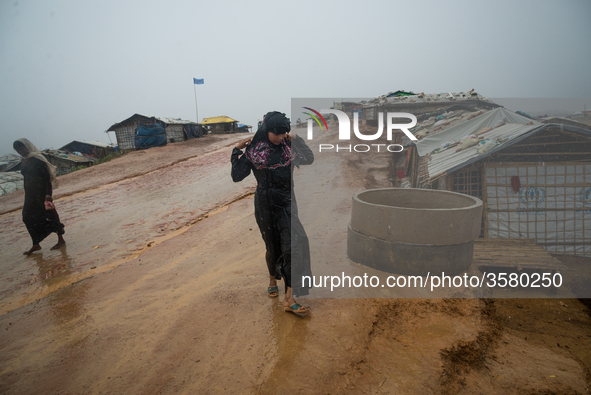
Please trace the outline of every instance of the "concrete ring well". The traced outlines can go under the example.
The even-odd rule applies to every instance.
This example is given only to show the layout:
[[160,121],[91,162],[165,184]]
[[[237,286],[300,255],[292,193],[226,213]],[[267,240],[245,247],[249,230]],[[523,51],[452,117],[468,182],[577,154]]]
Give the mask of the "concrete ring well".
[[467,195],[449,191],[401,188],[371,189],[353,195],[352,214],[350,227],[360,234],[394,242],[430,245],[457,245],[472,241],[478,237],[480,232],[483,204],[480,199]]
[[422,245],[403,243],[383,240],[356,232],[349,225],[347,239],[347,254],[351,261],[389,273],[401,275],[412,275],[425,276],[429,273],[440,276],[443,272],[448,275],[456,275],[468,269],[472,262],[474,241],[453,245]]

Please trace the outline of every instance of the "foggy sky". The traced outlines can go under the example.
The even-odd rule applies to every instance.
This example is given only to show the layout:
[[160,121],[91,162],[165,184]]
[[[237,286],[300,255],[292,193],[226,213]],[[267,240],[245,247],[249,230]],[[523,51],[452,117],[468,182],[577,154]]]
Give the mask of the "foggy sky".
[[58,148],[73,140],[110,142],[104,130],[136,113],[196,121],[193,78],[205,78],[205,84],[196,86],[200,121],[205,117],[226,115],[252,126],[268,111],[279,110],[289,114],[291,97],[373,97],[400,89],[429,93],[472,90],[489,97],[518,98],[591,98],[591,1],[345,1],[299,2],[189,1],[0,1],[0,113],[2,136],[0,155],[13,152],[12,141],[25,136],[40,148]]

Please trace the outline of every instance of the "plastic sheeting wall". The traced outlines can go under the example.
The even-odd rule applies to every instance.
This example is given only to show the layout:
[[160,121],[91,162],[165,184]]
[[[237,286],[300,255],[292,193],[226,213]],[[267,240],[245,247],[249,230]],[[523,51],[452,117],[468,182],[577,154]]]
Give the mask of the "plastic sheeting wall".
[[147,149],[166,145],[167,143],[165,127],[163,124],[158,122],[159,123],[147,124],[139,124],[136,129],[135,136],[135,145],[136,149]]
[[[548,252],[591,256],[591,164],[567,162],[566,163],[528,164],[509,164],[495,163],[487,164],[485,168],[486,200],[488,204],[487,230],[489,238],[529,238],[544,246]],[[519,176],[520,188],[516,193],[512,184],[512,176]]]

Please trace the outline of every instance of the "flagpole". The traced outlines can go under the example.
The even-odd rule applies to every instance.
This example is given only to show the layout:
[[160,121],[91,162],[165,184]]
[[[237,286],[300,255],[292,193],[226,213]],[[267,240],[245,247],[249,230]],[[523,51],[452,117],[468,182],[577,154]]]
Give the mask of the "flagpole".
[[196,114],[197,124],[199,124],[198,111],[197,100],[195,83],[193,84],[194,88],[195,95],[196,109]]

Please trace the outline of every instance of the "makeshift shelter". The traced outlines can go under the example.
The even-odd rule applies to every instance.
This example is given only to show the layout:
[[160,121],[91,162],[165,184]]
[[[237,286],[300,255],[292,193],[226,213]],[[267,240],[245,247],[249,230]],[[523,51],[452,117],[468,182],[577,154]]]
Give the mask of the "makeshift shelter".
[[[472,90],[467,92],[463,92],[432,94],[419,93],[411,96],[395,96],[389,97],[385,95],[377,97],[363,104],[363,110],[361,128],[372,134],[378,125],[378,118],[381,112],[384,116],[389,112],[403,112],[413,114],[417,119],[417,126],[410,131],[419,139],[438,133],[443,130],[476,117],[490,110],[501,106]],[[387,180],[395,186],[407,187],[411,186],[407,171],[410,167],[410,163],[416,161],[417,155],[411,156],[406,154],[410,151],[406,149],[401,152],[390,155],[384,159],[392,164],[388,173]],[[410,140],[401,132],[395,134],[389,144],[410,144]],[[408,123],[408,118],[396,120],[401,123]]]
[[202,123],[207,129],[209,134],[221,134],[238,133],[238,121],[226,116],[218,116],[216,117],[204,118]]
[[244,124],[238,124],[237,131],[239,133],[250,133],[252,130],[252,126]]
[[85,155],[93,157],[99,159],[103,158],[114,152],[115,152],[115,147],[111,144],[102,143],[98,142],[94,142],[80,141],[75,140],[60,148],[61,151],[65,151],[74,153],[79,152]]
[[69,173],[79,167],[88,167],[94,164],[96,159],[91,157],[80,154],[75,154],[57,150],[45,150],[41,152],[50,163],[57,167],[57,171],[58,175],[61,175]]
[[487,98],[472,90],[467,92],[424,94],[426,93],[413,94],[406,92],[399,91],[374,98],[363,105],[363,118],[368,126],[378,126],[378,114],[390,112],[406,112],[411,113],[418,118],[422,115],[427,114],[433,115],[436,111],[440,114],[451,111],[454,109],[463,109],[469,111],[473,111],[477,109],[482,109],[489,110],[500,106]]
[[22,157],[20,155],[12,154],[8,154],[0,157],[0,172],[19,171],[21,170]]
[[0,172],[0,196],[11,193],[19,189],[24,188],[24,179],[22,174],[19,172],[10,171],[12,172]]
[[417,94],[411,91],[412,92],[401,91],[403,90],[399,90],[395,92],[391,92],[384,96],[388,97],[386,98],[393,97],[408,96],[412,96],[417,95]]
[[[339,102],[333,102],[333,108],[345,112],[349,116],[353,117],[353,113],[357,112],[361,118],[358,119],[362,119],[363,108],[364,102],[358,102],[343,101]],[[334,114],[328,114],[324,116],[328,119],[337,119]]]
[[171,143],[183,141],[193,138],[201,137],[206,134],[205,130],[196,123],[189,121],[179,119],[149,116],[139,114],[135,114],[127,119],[111,126],[106,132],[113,132],[116,134],[119,150],[128,150],[136,148],[136,132],[139,125],[149,125],[160,124],[164,127],[167,143]]
[[491,238],[532,239],[550,252],[591,256],[591,130],[560,124],[543,124],[502,108],[497,108],[466,121],[449,127],[437,133],[433,133],[436,123],[429,128],[418,126],[420,140],[410,146],[407,171],[411,187],[444,189],[464,193],[481,198],[484,202],[482,237]]

